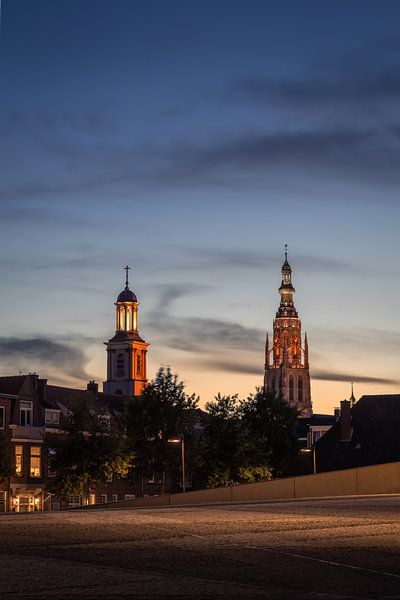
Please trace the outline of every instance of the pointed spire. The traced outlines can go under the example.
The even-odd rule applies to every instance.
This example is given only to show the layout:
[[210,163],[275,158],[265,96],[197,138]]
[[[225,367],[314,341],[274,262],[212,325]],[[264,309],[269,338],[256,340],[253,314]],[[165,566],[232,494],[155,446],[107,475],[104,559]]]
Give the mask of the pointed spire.
[[307,369],[309,366],[309,359],[308,340],[307,333],[306,331],[304,338],[304,365]]
[[266,335],[265,353],[265,365],[266,367],[269,366],[269,336],[268,331]]
[[351,382],[351,395],[349,401],[350,399],[351,406],[352,406],[356,403],[356,399],[354,395],[354,384],[355,383]]

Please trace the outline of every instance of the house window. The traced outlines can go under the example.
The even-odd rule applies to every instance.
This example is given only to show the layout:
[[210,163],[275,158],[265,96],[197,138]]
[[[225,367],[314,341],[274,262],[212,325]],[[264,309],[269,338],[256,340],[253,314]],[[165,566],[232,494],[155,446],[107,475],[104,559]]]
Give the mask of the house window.
[[30,451],[30,477],[41,477],[41,448],[37,446],[31,446]]
[[124,364],[124,355],[121,353],[117,355],[117,376],[119,377],[123,377],[125,373]]
[[15,446],[15,472],[16,476],[22,476],[23,474],[23,446],[19,445]]
[[113,502],[117,502],[118,500],[118,494],[112,494],[112,500]]
[[100,503],[107,503],[107,494],[101,494],[100,497]]
[[60,415],[59,411],[55,410],[47,409],[45,411],[45,421],[46,425],[59,425],[60,419]]
[[28,426],[32,425],[32,402],[22,401],[20,403],[20,425],[23,426]]
[[71,506],[81,506],[82,504],[82,496],[78,495],[69,495],[68,498],[68,505]]
[[5,408],[4,406],[0,406],[0,429],[4,429],[5,427]]
[[136,495],[134,494],[125,494],[124,496],[124,500],[131,500],[136,498]]

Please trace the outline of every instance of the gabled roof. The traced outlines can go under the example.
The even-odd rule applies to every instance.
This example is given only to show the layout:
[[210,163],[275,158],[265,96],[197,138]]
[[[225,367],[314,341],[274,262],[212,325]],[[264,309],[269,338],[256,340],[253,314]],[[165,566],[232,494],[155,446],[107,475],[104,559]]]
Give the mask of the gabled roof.
[[13,395],[18,395],[20,390],[26,379],[30,375],[21,375],[17,376],[10,376],[0,377],[0,393],[8,394]]

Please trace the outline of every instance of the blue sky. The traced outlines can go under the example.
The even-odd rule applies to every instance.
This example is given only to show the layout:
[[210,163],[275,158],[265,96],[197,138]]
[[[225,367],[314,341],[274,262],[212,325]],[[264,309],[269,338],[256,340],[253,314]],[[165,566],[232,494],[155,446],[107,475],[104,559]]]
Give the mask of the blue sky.
[[3,374],[34,370],[54,382],[79,386],[90,378],[105,379],[104,341],[113,335],[113,302],[123,283],[123,265],[130,263],[132,284],[140,300],[140,332],[151,345],[149,357],[150,376],[163,364],[169,364],[204,402],[218,392],[246,394],[262,381],[264,335],[271,327],[277,304],[284,243],[288,242],[298,309],[309,338],[315,410],[329,410],[350,393],[349,381],[354,379],[356,394],[398,392],[400,331],[399,310],[400,65],[399,2],[281,1],[198,1],[3,0],[0,39],[0,275],[2,280],[0,354]]

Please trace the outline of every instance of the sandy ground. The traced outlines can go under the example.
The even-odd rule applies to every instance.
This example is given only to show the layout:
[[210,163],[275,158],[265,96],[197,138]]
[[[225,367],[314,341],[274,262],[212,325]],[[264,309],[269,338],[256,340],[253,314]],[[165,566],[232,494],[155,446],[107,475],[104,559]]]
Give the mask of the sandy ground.
[[108,510],[20,515],[1,515],[0,520],[0,599],[23,598],[59,599],[96,598],[258,598],[335,599],[339,598],[386,599],[400,598],[400,496],[200,507],[124,510]]

